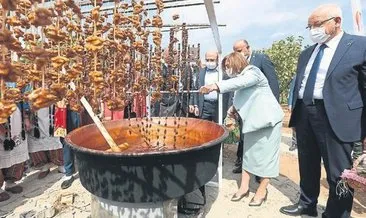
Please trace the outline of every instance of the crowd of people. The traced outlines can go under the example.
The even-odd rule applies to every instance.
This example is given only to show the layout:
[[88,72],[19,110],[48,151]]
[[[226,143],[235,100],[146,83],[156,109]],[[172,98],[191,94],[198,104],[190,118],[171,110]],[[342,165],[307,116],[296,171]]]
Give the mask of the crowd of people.
[[[322,217],[337,218],[350,217],[353,200],[353,190],[347,195],[337,196],[337,186],[343,171],[352,167],[352,152],[354,144],[362,142],[366,135],[364,105],[366,101],[366,37],[351,35],[342,30],[342,12],[339,6],[332,4],[318,6],[310,15],[307,26],[313,45],[303,50],[299,58],[297,70],[290,86],[289,107],[292,112],[290,122],[294,133],[292,150],[298,148],[301,194],[298,204],[281,207],[280,212],[292,216],[304,215],[317,216],[317,205],[320,189],[321,159],[326,170],[329,189],[329,197]],[[151,116],[190,116],[215,122],[219,121],[219,110],[218,95],[223,94],[223,104],[224,118],[235,120],[239,123],[240,137],[233,173],[241,173],[240,187],[230,199],[235,203],[249,196],[249,181],[251,176],[255,176],[259,186],[254,196],[249,202],[249,206],[261,206],[269,194],[267,189],[270,179],[279,176],[279,164],[282,122],[284,115],[279,101],[280,89],[276,71],[274,66],[267,55],[253,51],[247,40],[239,40],[233,44],[233,52],[223,58],[220,64],[218,52],[206,51],[204,66],[192,62],[184,68],[186,77],[180,78],[179,89],[198,91],[179,95],[163,94],[162,100],[151,106]],[[69,188],[73,181],[74,165],[72,151],[62,137],[55,137],[54,133],[55,113],[62,107],[56,106],[41,109],[35,113],[30,111],[29,106],[20,102],[16,111],[9,119],[7,125],[0,125],[0,139],[4,146],[0,146],[0,187],[0,202],[10,198],[10,193],[22,193],[22,186],[16,182],[22,179],[27,168],[32,167],[39,170],[38,179],[42,179],[48,175],[52,165],[58,166],[59,172],[64,174],[62,189]],[[83,125],[83,115],[70,111],[65,105],[67,112],[67,132]],[[107,111],[107,118],[116,119],[126,117],[125,111],[114,115]],[[166,50],[163,54],[163,78],[167,69],[166,59],[171,58]],[[146,104],[146,99],[138,99],[128,106],[129,113],[136,104]],[[147,112],[135,110],[139,116],[146,116]],[[182,211],[187,210],[186,205],[182,204]],[[218,77],[222,69],[222,78]],[[204,186],[201,190],[204,195]]]
[[[17,104],[17,109],[9,118],[7,123],[0,126],[1,133],[0,138],[3,146],[0,146],[0,187],[0,202],[8,200],[11,196],[10,194],[18,194],[24,190],[20,183],[16,183],[27,175],[31,169],[39,170],[38,179],[44,179],[50,172],[51,166],[57,166],[58,172],[65,174],[62,180],[61,188],[65,189],[71,186],[74,179],[73,175],[74,171],[73,156],[71,150],[62,137],[56,137],[54,133],[55,131],[55,120],[59,118],[56,114],[62,110],[67,113],[67,130],[70,131],[80,126],[80,120],[79,115],[75,112],[68,110],[66,106],[55,105],[41,109],[36,112],[31,112],[28,104],[21,102]],[[10,87],[12,84],[8,84]]]
[[[307,215],[312,216],[318,216],[317,206],[320,189],[321,159],[324,164],[329,190],[329,194],[325,210],[321,217],[339,218],[350,217],[353,201],[353,189],[349,188],[349,193],[341,195],[337,187],[342,183],[341,174],[346,169],[351,169],[354,159],[352,155],[354,146],[363,142],[366,135],[366,119],[364,109],[364,105],[366,101],[366,37],[351,35],[342,30],[342,12],[339,6],[334,4],[326,4],[318,7],[310,14],[307,25],[313,45],[301,52],[298,62],[297,72],[290,85],[289,105],[291,112],[290,126],[294,131],[294,142],[290,150],[298,149],[298,153],[301,195],[298,203],[280,208],[281,213],[291,216]],[[234,92],[231,105],[227,111],[226,117],[240,121],[241,136],[239,144],[238,155],[233,172],[242,174],[239,190],[232,197],[231,201],[239,201],[249,195],[249,175],[255,175],[260,185],[248,206],[260,206],[267,198],[268,192],[266,188],[270,179],[279,175],[279,147],[281,139],[281,128],[284,115],[278,102],[279,91],[277,78],[273,65],[266,55],[258,54],[250,51],[250,47],[247,41],[241,40],[233,45],[234,52],[223,58],[221,70],[231,79],[216,81],[210,81],[199,89],[201,94],[208,95],[215,93],[227,93]],[[212,71],[210,64],[205,68],[206,72]],[[203,108],[201,118],[205,118],[204,114],[205,108]]]

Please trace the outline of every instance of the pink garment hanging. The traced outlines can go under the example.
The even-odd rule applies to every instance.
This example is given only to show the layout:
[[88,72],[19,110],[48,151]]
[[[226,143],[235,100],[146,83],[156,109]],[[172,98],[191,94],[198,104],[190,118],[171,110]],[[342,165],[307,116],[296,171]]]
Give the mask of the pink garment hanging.
[[120,111],[112,111],[108,109],[106,103],[104,103],[104,119],[107,120],[114,120],[123,119],[124,117],[124,110]]
[[141,94],[137,94],[136,96],[135,94],[133,105],[133,112],[137,113],[136,114],[136,117],[145,117],[146,115],[146,96],[145,96]]

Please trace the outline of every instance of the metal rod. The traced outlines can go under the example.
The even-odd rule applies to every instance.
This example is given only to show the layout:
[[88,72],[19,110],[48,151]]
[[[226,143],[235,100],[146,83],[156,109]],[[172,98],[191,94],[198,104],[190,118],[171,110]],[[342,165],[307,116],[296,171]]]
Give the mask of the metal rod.
[[218,27],[215,13],[214,4],[212,0],[204,0],[205,5],[208,17],[211,27],[213,35],[216,45],[219,54],[223,53],[222,52],[222,49]]
[[[186,28],[186,30],[197,30],[208,29],[212,28],[209,26],[205,27],[196,27]],[[169,32],[169,30],[163,30],[160,32]],[[225,26],[226,28],[226,25]]]
[[[207,13],[209,21],[211,26],[212,32],[219,55],[219,63],[222,63],[221,62],[222,47],[220,39],[219,31],[216,18],[214,5],[212,1],[213,0],[204,0]],[[219,187],[221,187],[222,183],[222,148],[224,146],[221,146],[220,151],[220,155],[217,172],[217,176],[218,180],[217,185]],[[218,116],[218,122],[221,126],[222,125],[223,121],[223,98],[222,94],[219,94],[218,99],[218,109],[219,107]],[[223,74],[221,69],[220,68],[221,65],[219,64],[218,68],[219,80],[220,81],[222,80],[222,76]]]
[[[182,7],[186,7],[197,6],[204,5],[204,3],[191,3],[189,4],[179,4],[175,5],[165,6],[164,9],[178,8]],[[108,14],[106,15],[112,15],[113,13],[113,7],[109,7],[111,8],[105,8],[100,10],[101,12],[106,11],[111,11],[106,13]],[[146,11],[153,11],[158,9],[156,7],[152,7],[150,8],[146,8]],[[81,13],[83,14],[88,14],[92,11],[90,10],[89,11],[85,11]],[[125,13],[131,13],[134,11],[132,10],[127,10],[129,11],[125,11]],[[215,1],[214,4],[218,4],[221,2],[219,1]]]
[[[193,23],[189,24],[185,24],[186,27],[210,27],[210,24],[198,24]],[[184,24],[177,25],[173,24],[165,24],[161,27],[183,27]],[[218,24],[218,26],[222,27],[226,27],[228,25],[224,24]],[[151,25],[147,25],[147,27],[152,27]]]
[[[178,94],[183,93],[199,93],[199,90],[194,90],[186,91],[188,90],[183,90],[178,92],[180,93]],[[159,93],[166,94],[177,94],[170,91],[158,91]],[[126,91],[126,94],[138,94],[142,92],[136,92]],[[149,94],[153,92],[157,92],[155,91],[151,91],[147,94]]]
[[[90,0],[81,0],[79,1],[75,1],[75,3],[80,5],[81,6],[88,6],[93,5],[90,2]],[[162,2],[165,4],[168,3],[172,3],[179,2],[190,1],[188,0],[167,0]],[[103,4],[106,3],[111,3],[115,1],[116,0],[104,0],[103,3]],[[149,2],[143,4],[147,5],[152,5],[156,3],[153,1]],[[46,0],[46,2],[51,2],[55,0],[53,0]]]

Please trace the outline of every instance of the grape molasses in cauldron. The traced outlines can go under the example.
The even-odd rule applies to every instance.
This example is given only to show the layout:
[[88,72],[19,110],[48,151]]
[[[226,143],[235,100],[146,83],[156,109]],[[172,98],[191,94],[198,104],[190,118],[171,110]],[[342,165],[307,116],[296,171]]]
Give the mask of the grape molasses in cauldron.
[[[114,153],[108,152],[108,145],[95,125],[88,125],[75,130],[66,136],[66,141],[74,149],[78,167],[80,179],[83,186],[92,194],[105,199],[120,202],[136,203],[143,202],[160,202],[176,198],[193,191],[210,181],[217,171],[220,152],[221,143],[228,135],[227,131],[221,126],[215,123],[203,120],[191,118],[154,118],[149,121],[137,119],[110,121],[103,123],[117,144],[128,143],[130,148],[120,153]],[[145,141],[150,142],[149,147]]]

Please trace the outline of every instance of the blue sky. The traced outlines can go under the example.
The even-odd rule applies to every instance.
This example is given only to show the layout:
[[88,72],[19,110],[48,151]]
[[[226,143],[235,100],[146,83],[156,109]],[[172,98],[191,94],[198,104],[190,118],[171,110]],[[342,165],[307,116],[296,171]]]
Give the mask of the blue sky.
[[[307,24],[307,19],[312,10],[321,4],[328,3],[335,3],[341,6],[343,13],[343,29],[349,33],[353,33],[353,26],[351,5],[349,0],[322,1],[316,0],[307,0],[305,1],[295,0],[222,0],[220,4],[215,5],[217,20],[219,24],[226,24],[227,27],[220,28],[221,41],[223,48],[223,55],[228,53],[232,50],[232,45],[236,40],[244,38],[248,40],[252,48],[257,49],[265,48],[269,47],[274,41],[282,39],[290,35],[302,36],[306,39],[305,43],[312,44],[308,38],[308,32],[305,28]],[[199,6],[180,9],[167,9],[164,13],[165,23],[171,23],[171,16],[176,13],[180,15],[179,22],[196,23],[208,23],[208,19],[204,6]],[[207,50],[215,49],[215,46],[210,28],[209,30],[190,31],[189,42],[194,44],[200,42],[203,54]]]

